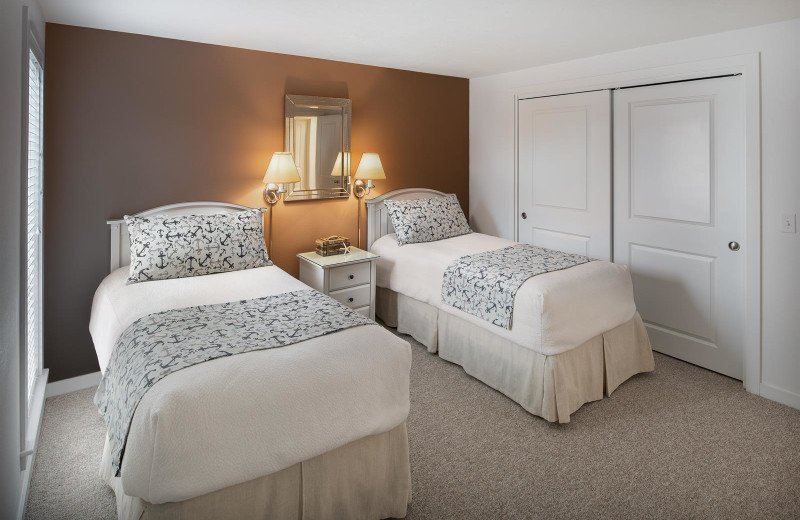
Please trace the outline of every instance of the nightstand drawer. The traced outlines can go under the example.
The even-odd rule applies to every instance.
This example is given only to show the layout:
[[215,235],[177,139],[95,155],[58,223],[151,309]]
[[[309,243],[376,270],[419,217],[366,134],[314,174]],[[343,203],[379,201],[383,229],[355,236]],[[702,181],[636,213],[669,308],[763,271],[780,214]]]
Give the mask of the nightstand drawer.
[[353,264],[330,268],[329,279],[329,291],[370,283],[370,273],[371,269],[370,262],[362,262]]
[[329,293],[330,296],[347,306],[354,309],[361,307],[370,305],[371,287],[368,283],[367,285],[365,285],[334,291]]
[[371,317],[370,312],[370,306],[369,306],[364,307],[355,309],[354,310],[369,318]]

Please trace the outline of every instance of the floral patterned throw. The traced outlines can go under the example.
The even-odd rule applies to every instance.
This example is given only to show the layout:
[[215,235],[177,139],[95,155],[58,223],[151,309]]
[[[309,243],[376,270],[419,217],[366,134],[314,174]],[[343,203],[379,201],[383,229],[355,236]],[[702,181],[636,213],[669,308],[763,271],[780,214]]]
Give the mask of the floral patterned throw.
[[515,293],[527,279],[540,274],[566,269],[590,261],[586,256],[571,254],[525,244],[517,244],[505,248],[461,257],[448,266],[443,276],[442,299],[446,304],[473,315],[500,327],[511,329]]
[[197,364],[219,358],[253,351],[285,346],[357,326],[374,324],[373,321],[333,299],[314,290],[308,289],[255,299],[169,310],[148,315],[137,320],[125,330],[115,345],[109,364],[97,390],[94,401],[106,423],[115,475],[119,476],[126,442],[133,415],[142,397],[150,387],[169,374]]

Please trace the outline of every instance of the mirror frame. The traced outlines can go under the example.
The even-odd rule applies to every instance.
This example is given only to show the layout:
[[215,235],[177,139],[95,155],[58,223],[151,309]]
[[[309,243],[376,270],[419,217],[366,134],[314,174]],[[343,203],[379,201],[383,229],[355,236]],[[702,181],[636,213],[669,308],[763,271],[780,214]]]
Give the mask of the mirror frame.
[[[285,150],[294,153],[295,112],[297,107],[333,107],[342,109],[342,153],[351,151],[351,135],[352,103],[351,99],[308,96],[286,94],[285,99]],[[285,201],[293,201],[338,198],[348,198],[350,194],[350,171],[345,171],[343,175],[342,186],[334,188],[301,189],[295,187],[297,183],[288,185]]]

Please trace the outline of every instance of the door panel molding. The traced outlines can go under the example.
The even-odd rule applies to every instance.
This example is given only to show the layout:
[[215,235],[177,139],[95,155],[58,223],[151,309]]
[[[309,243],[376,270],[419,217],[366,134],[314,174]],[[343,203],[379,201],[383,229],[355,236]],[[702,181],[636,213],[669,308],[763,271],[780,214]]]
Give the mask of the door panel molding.
[[[646,321],[664,328],[689,337],[704,340],[716,346],[716,330],[713,326],[706,330],[697,330],[704,328],[704,323],[696,323],[698,317],[712,322],[715,315],[715,257],[707,255],[630,242],[629,247],[628,262],[633,280],[635,300],[640,313],[649,317]],[[667,284],[659,283],[665,278],[669,280]],[[669,302],[668,308],[663,308],[665,301]],[[649,257],[649,266],[643,263]]]
[[[629,179],[630,203],[628,207],[629,217],[641,217],[704,225],[714,225],[715,180],[716,170],[712,145],[714,137],[713,99],[707,96],[699,96],[695,98],[676,98],[673,105],[667,100],[636,102],[630,104],[628,123],[630,129],[628,147],[628,162],[631,172]],[[687,162],[690,154],[670,155],[668,149],[683,146],[697,146],[692,142],[692,135],[677,134],[667,131],[667,136],[646,134],[634,140],[637,130],[659,126],[662,132],[666,128],[693,123],[696,127],[696,132],[703,134],[704,139],[698,140],[705,145],[698,155],[704,155],[706,159],[699,163]],[[647,165],[639,158],[649,154],[659,154],[666,163],[663,167],[675,172],[702,172],[704,177],[700,182],[693,181],[690,174],[678,179],[671,177],[668,184],[659,183],[659,173],[646,170]],[[686,207],[688,202],[692,202],[694,207]],[[693,200],[687,201],[686,196],[692,196]],[[678,214],[682,208],[684,215]]]
[[[589,174],[591,170],[589,152],[591,144],[589,113],[590,107],[582,106],[538,111],[532,115],[533,123],[533,147],[534,177],[532,185],[536,187],[532,196],[533,204],[537,206],[587,211],[588,205]],[[549,130],[555,127],[566,129],[569,125],[556,125],[556,118],[570,118],[573,124],[577,123],[583,125],[568,135],[563,132],[555,135]],[[558,142],[566,139],[572,140],[571,147],[578,153],[572,154],[559,153]],[[537,153],[541,149],[545,153]],[[556,171],[560,175],[552,175]]]
[[550,249],[559,250],[568,253],[589,256],[589,245],[590,237],[582,235],[534,227],[532,229],[533,245]]

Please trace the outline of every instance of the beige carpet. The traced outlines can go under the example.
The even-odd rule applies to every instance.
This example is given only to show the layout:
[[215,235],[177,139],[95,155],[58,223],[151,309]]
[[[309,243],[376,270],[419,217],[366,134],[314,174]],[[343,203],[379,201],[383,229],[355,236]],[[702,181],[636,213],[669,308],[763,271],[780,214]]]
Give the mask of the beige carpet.
[[[738,382],[662,355],[656,355],[656,372],[635,377],[620,387],[611,398],[587,405],[573,415],[571,424],[558,426],[531,416],[513,402],[465,374],[462,369],[427,353],[421,345],[414,343],[411,388],[411,413],[408,421],[414,493],[408,519],[581,518],[800,518],[800,412],[747,393]],[[27,513],[27,519],[95,519],[115,517],[114,496],[97,477],[105,429],[92,403],[93,389],[48,399]]]

